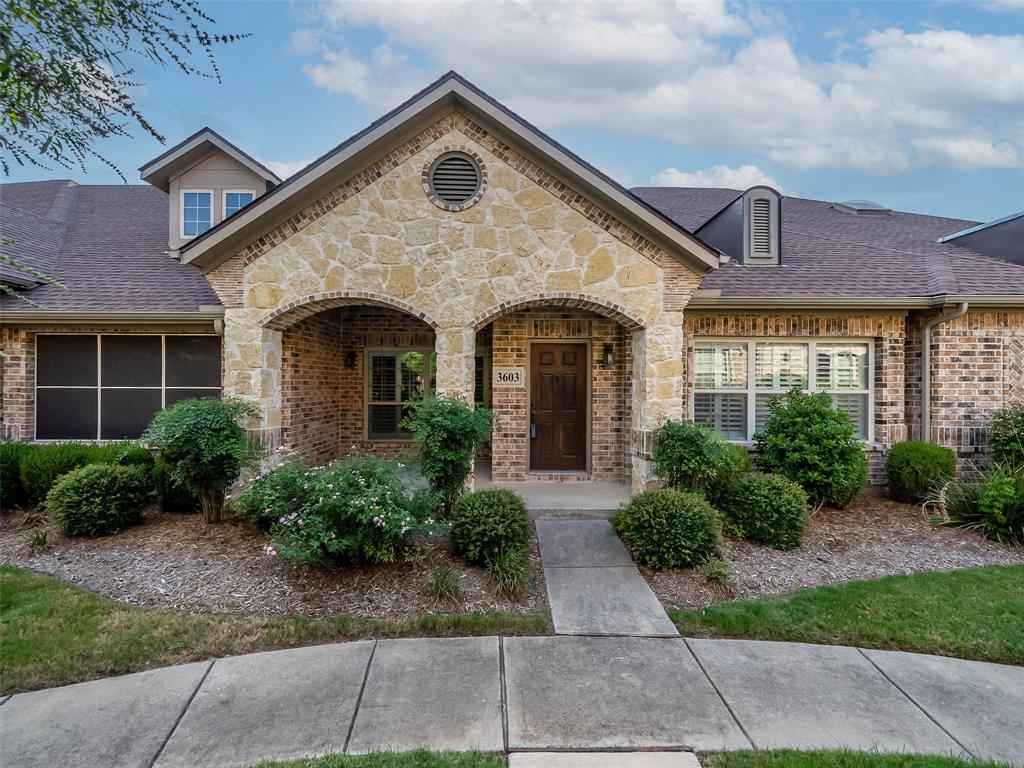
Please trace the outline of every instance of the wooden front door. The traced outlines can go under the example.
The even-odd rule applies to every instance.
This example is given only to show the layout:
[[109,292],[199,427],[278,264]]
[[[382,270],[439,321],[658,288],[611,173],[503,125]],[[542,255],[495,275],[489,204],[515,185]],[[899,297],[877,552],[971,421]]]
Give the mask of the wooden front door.
[[588,365],[586,344],[570,344],[538,343],[531,346],[530,388],[531,398],[530,451],[530,469],[534,471],[581,471],[586,469],[587,453],[586,439],[587,435],[588,391],[587,383]]

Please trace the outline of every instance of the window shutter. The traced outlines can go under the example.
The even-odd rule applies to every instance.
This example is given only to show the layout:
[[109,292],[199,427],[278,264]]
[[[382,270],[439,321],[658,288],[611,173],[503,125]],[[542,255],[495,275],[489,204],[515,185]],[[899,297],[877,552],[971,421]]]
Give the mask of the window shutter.
[[771,201],[764,198],[757,198],[752,201],[751,208],[751,257],[772,258],[771,229]]

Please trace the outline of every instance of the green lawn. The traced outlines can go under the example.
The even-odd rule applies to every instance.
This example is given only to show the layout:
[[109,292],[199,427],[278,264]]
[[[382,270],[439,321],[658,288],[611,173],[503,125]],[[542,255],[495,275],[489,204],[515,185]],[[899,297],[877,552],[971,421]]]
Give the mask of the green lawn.
[[308,758],[291,761],[276,761],[262,762],[251,768],[504,768],[506,762],[503,755],[488,754],[475,752],[456,753],[450,752],[431,752],[423,750],[416,750],[411,752],[380,752],[357,756],[333,755],[317,758]]
[[340,616],[322,619],[192,614],[127,606],[47,576],[12,567],[0,567],[0,693],[13,693],[210,658],[274,649],[358,639],[419,636],[534,635],[551,633],[548,613],[516,614],[490,613],[466,614],[426,614],[402,620],[373,620]]
[[1024,566],[992,566],[946,572],[913,574],[804,590],[792,594],[720,604],[701,610],[671,610],[670,615],[684,636],[724,637],[834,644],[912,651],[1006,663],[1024,664]]
[[883,754],[842,750],[800,751],[786,750],[752,751],[726,753],[710,756],[700,755],[702,768],[967,768],[998,768],[1003,764],[985,761],[976,762],[950,757],[928,756],[904,754]]

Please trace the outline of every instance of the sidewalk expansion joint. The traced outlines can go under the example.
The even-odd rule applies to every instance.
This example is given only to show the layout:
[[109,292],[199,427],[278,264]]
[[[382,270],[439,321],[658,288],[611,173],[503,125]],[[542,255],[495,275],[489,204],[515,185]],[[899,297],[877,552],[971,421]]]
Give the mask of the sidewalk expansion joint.
[[726,698],[710,675],[694,649],[687,638],[681,638],[696,663],[718,696],[738,727],[750,744],[753,749],[759,748],[737,716]]
[[205,682],[217,660],[212,660],[208,665],[195,688],[185,703],[178,715],[173,725],[162,742],[160,746],[148,764],[148,768],[152,768],[156,763],[183,719],[185,714]]
[[502,636],[498,636],[499,648],[499,670],[502,732],[504,752],[509,753],[509,734],[507,684],[505,660],[504,639]]
[[357,697],[343,747],[342,754],[347,754],[349,748],[362,700],[366,687],[374,655],[379,641],[374,640]]

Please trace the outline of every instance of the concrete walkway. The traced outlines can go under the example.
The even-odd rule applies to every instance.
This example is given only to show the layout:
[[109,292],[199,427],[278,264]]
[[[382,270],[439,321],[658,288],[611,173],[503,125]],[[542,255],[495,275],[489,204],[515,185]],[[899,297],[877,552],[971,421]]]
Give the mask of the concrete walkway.
[[13,696],[0,704],[0,752],[4,765],[31,768],[73,764],[82,768],[222,768],[333,751],[355,753],[381,748],[404,750],[418,745],[440,749],[528,753],[548,751],[708,751],[777,747],[839,747],[960,755],[1020,762],[1024,759],[1024,668],[901,653],[755,641],[617,637],[477,638],[368,641],[277,651],[176,667]]
[[545,581],[555,632],[560,635],[678,637],[678,632],[654,593],[635,566],[629,554],[606,520],[537,519],[536,525]]

